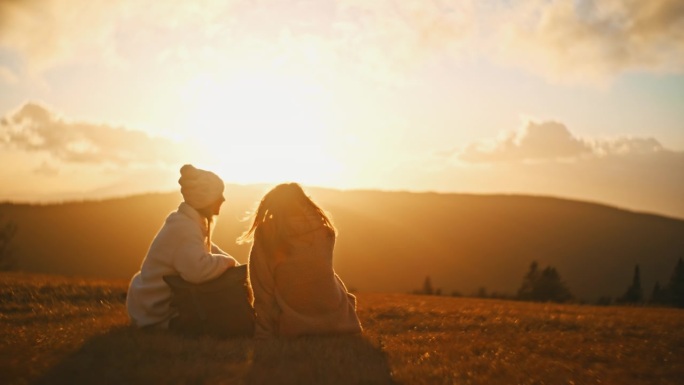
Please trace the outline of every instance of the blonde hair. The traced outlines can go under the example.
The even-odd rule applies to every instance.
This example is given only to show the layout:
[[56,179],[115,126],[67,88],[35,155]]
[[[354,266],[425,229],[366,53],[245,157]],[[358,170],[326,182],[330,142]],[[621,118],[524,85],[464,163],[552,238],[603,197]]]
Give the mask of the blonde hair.
[[208,251],[211,252],[212,246],[211,240],[212,230],[212,225],[214,222],[214,217],[211,212],[211,208],[207,207],[196,211],[205,219],[206,231],[205,245],[206,245]]
[[288,233],[285,220],[292,215],[298,213],[302,208],[311,210],[319,215],[322,223],[331,236],[336,236],[337,232],[328,214],[307,196],[301,186],[296,183],[287,183],[278,185],[265,194],[253,215],[253,220],[250,228],[237,239],[238,244],[253,242],[256,234],[263,235],[267,248],[282,246],[287,242]]

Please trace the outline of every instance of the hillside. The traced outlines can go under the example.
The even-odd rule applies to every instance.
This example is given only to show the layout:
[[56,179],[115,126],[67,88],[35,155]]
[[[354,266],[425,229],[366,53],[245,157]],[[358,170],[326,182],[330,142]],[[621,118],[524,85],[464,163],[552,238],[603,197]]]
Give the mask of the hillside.
[[319,336],[261,341],[242,339],[183,338],[166,332],[135,330],[129,326],[124,304],[126,281],[74,279],[45,275],[0,273],[0,384],[33,384],[382,384],[481,384],[492,385],[525,384],[680,384],[684,374],[684,313],[678,308],[606,307],[530,303],[509,301],[358,292],[358,315],[365,329],[361,336]]
[[[406,292],[419,288],[427,275],[446,294],[458,291],[467,295],[483,287],[490,292],[515,293],[531,261],[556,267],[574,294],[582,299],[591,300],[601,296],[620,296],[631,282],[634,266],[639,263],[645,295],[649,295],[654,283],[667,281],[678,258],[684,256],[684,220],[631,212],[596,204],[545,197],[364,191],[345,191],[311,188],[307,192],[331,213],[339,232],[335,258],[335,268],[350,288],[361,291]],[[13,243],[21,271],[107,278],[130,278],[137,270],[150,242],[168,213],[176,208],[182,197],[176,193],[142,195],[115,199],[42,205],[4,203],[0,205],[0,220],[13,220],[19,227]],[[235,244],[235,239],[249,224],[243,220],[268,187],[228,185],[227,199],[215,229],[213,240],[243,263],[247,261],[249,246]]]

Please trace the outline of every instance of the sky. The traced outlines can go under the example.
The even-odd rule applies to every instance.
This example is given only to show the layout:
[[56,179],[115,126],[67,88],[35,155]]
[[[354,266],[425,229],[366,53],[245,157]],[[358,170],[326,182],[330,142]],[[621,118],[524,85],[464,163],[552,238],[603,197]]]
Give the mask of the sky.
[[389,0],[250,0],[206,1],[0,0],[0,201],[48,201],[115,196],[176,189],[180,166],[187,163],[217,172],[228,184],[299,182],[306,185],[346,189],[371,189],[493,194],[531,194],[592,201],[627,209],[684,218],[684,3],[680,0],[554,0],[489,1]]

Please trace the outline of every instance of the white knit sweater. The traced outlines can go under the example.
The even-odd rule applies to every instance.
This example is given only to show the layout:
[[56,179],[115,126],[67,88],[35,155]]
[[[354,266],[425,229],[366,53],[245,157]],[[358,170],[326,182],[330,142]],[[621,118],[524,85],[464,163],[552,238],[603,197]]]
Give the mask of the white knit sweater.
[[335,237],[326,231],[319,216],[314,214],[292,218],[290,222],[290,231],[295,234],[291,244],[291,250],[285,255],[272,255],[266,252],[260,239],[256,237],[250,253],[249,266],[249,275],[254,294],[254,306],[256,313],[255,338],[264,338],[283,336],[296,336],[310,334],[354,333],[361,332],[362,328],[356,313],[356,298],[348,292],[344,284],[333,268],[333,252]]
[[182,278],[189,282],[198,283],[207,281],[217,277],[228,268],[239,264],[235,259],[213,244],[210,252],[205,242],[206,226],[202,217],[195,209],[183,202],[176,211],[170,214],[152,242],[139,272],[134,275],[129,284],[126,303],[131,323],[138,327],[143,327],[152,325],[167,328],[169,320],[176,314],[170,306],[171,290],[163,280],[164,275],[180,274]]

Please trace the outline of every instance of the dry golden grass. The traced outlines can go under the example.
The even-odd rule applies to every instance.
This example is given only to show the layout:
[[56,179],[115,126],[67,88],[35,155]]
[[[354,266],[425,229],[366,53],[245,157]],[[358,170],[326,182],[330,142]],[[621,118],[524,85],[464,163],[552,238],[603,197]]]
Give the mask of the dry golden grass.
[[409,296],[403,295],[361,296],[367,303],[360,311],[368,330],[367,337],[380,341],[388,355],[394,377],[406,384],[655,384],[681,384],[684,378],[684,311],[675,309],[637,308],[616,307],[604,308],[590,306],[543,304],[488,300]]
[[317,337],[259,342],[247,339],[222,340],[183,338],[162,332],[144,332],[128,328],[124,304],[126,282],[86,280],[19,274],[0,274],[0,383],[5,384],[401,384],[681,384],[684,380],[684,311],[676,309],[555,305],[459,298],[363,293],[358,294],[359,312],[365,331],[362,337]]

